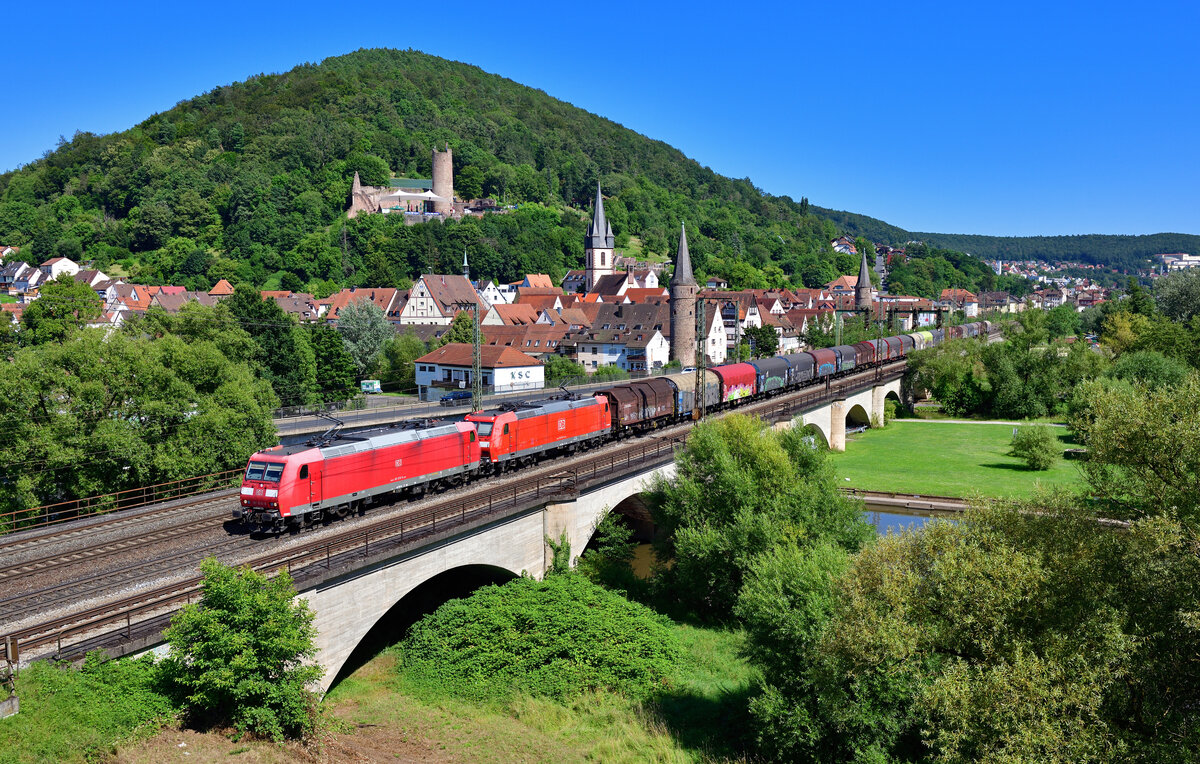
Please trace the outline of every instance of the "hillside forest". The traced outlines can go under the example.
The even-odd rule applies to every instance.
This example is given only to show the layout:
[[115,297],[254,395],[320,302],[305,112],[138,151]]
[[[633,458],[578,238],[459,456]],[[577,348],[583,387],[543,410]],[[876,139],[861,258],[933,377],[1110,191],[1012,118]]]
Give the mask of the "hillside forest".
[[[345,285],[404,286],[423,272],[456,272],[466,249],[476,276],[512,281],[531,271],[559,276],[583,263],[583,234],[596,182],[600,183],[620,250],[653,261],[671,257],[680,221],[687,221],[694,267],[700,276],[721,275],[735,288],[816,287],[857,268],[856,257],[833,252],[829,242],[845,231],[866,230],[863,216],[836,217],[802,200],[766,194],[746,179],[726,179],[669,146],[534,90],[471,66],[411,51],[362,50],[214,89],[121,132],[102,136],[79,132],[36,161],[0,177],[0,242],[23,247],[22,257],[36,263],[58,254],[143,283],[172,283],[203,290],[223,277],[238,285],[307,291],[321,297]],[[453,148],[456,194],[462,198],[491,197],[516,209],[508,214],[407,227],[397,217],[365,215],[348,221],[344,213],[354,172],[368,185],[385,184],[389,177],[430,177],[431,149],[444,145]],[[940,249],[929,266],[903,283],[925,297],[952,285],[975,290],[1018,286],[982,283],[989,275],[978,261]],[[876,238],[901,244],[905,235]]]

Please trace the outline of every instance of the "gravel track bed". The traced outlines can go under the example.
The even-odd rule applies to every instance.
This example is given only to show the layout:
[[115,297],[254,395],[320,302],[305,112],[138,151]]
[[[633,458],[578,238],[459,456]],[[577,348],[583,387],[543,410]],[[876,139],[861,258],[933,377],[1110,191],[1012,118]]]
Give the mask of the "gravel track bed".
[[[295,533],[277,536],[251,535],[231,521],[218,521],[214,518],[226,515],[235,503],[230,500],[220,512],[205,513],[214,519],[201,528],[185,525],[179,536],[98,559],[87,560],[38,575],[13,580],[0,599],[0,633],[11,632],[195,576],[200,562],[212,554],[228,564],[245,564],[259,556],[306,544],[317,538],[334,536],[415,510],[448,495],[480,490],[481,480],[451,491],[369,508],[364,515],[353,515]],[[569,457],[559,457],[532,467],[485,479],[489,489],[500,490],[529,479],[562,471],[570,462]],[[608,444],[588,453],[601,455],[643,440],[684,432],[686,426],[677,426],[648,435]],[[162,529],[166,522],[148,518],[146,531]],[[65,584],[78,584],[39,596],[35,592]],[[169,565],[161,566],[151,561],[170,555],[174,557]],[[26,601],[4,601],[25,594]],[[129,533],[128,526],[112,533]],[[38,547],[38,557],[44,556],[44,550]]]

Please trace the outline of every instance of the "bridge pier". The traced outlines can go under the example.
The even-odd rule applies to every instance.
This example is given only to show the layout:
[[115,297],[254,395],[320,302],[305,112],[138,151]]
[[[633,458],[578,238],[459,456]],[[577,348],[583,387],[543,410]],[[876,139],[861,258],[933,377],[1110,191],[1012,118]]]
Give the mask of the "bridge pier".
[[870,414],[870,418],[872,426],[884,427],[885,423],[885,401],[888,389],[882,386],[877,386],[872,388],[872,397]]
[[846,436],[845,422],[847,413],[847,401],[843,399],[834,401],[830,405],[830,422],[829,447],[830,451],[845,452]]

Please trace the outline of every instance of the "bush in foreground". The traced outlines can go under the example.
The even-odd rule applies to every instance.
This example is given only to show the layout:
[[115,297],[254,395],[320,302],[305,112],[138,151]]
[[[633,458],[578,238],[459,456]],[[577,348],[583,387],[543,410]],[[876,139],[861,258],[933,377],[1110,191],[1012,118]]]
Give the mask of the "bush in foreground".
[[1022,459],[1029,469],[1042,471],[1051,469],[1057,461],[1062,451],[1058,439],[1049,427],[1039,425],[1019,428],[1014,435],[1012,441],[1010,455]]
[[201,725],[230,723],[242,730],[277,740],[305,735],[313,729],[315,695],[308,687],[322,675],[322,668],[309,662],[315,655],[313,615],[304,602],[292,602],[295,593],[290,576],[283,570],[273,579],[247,569],[234,569],[210,558],[200,565],[204,578],[200,603],[186,606],[175,616],[165,635],[172,654],[162,663],[163,677],[177,692],[192,721]]
[[647,697],[665,682],[682,650],[666,619],[575,574],[561,574],[539,581],[522,577],[500,586],[486,586],[466,598],[449,602],[414,626],[408,637],[398,647],[403,672],[420,683],[470,700],[507,699],[517,692],[563,700],[591,690],[611,690],[639,698]]
[[155,663],[151,657],[106,661],[98,654],[91,654],[80,671],[67,665],[38,661],[19,672],[16,684],[23,704],[18,715],[0,721],[0,762],[68,762],[97,760],[112,755],[119,743],[153,732],[171,719],[175,711],[170,699],[157,690]]

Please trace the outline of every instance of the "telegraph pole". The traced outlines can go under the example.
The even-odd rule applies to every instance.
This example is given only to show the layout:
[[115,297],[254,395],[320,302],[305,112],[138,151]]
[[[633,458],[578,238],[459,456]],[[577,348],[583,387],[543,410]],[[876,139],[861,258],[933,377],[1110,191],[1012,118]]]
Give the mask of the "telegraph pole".
[[[483,390],[482,379],[481,338],[479,312],[479,299],[477,295],[470,305],[473,325],[472,342],[472,411],[480,411],[482,407]],[[466,249],[464,247],[462,269],[462,274],[470,287],[469,267]]]

